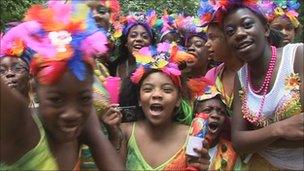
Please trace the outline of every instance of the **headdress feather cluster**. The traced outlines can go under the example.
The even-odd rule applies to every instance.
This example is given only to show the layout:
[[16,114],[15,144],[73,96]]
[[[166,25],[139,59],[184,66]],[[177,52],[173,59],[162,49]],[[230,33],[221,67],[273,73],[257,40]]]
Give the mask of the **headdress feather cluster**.
[[153,10],[149,10],[145,13],[141,12],[135,12],[131,13],[124,18],[122,22],[123,22],[124,27],[123,28],[123,34],[126,35],[127,35],[132,27],[136,25],[142,25],[147,29],[150,34],[151,37],[152,35],[152,29],[153,27],[156,23],[157,19],[157,15],[155,11]]
[[162,17],[157,20],[154,26],[154,28],[156,29],[157,35],[158,33],[161,41],[162,37],[168,33],[173,32],[177,32],[177,27],[175,21],[176,15],[169,15],[165,9],[162,16]]
[[101,30],[97,28],[95,21],[89,8],[86,4],[72,1],[73,2],[65,4],[63,1],[49,1],[47,7],[40,5],[33,5],[27,12],[24,22],[13,28],[7,33],[9,38],[8,42],[13,42],[21,39],[27,47],[35,52],[31,62],[31,71],[38,79],[43,84],[52,84],[58,80],[60,76],[67,68],[71,70],[74,75],[80,80],[85,80],[86,70],[85,63],[92,64],[93,59],[91,58],[95,55],[102,54],[107,51],[107,39],[105,34]]
[[145,47],[141,48],[138,52],[136,52],[133,54],[136,60],[137,66],[137,67],[136,71],[132,74],[131,79],[132,83],[138,84],[142,78],[142,77],[147,70],[159,70],[165,73],[171,77],[171,78],[177,86],[181,86],[180,79],[181,72],[178,68],[178,64],[183,61],[192,60],[196,59],[195,58],[194,56],[183,51],[174,43],[170,44],[166,42],[162,43],[157,44],[157,47],[153,46]]
[[262,9],[266,15],[267,19],[271,22],[274,18],[281,16],[284,16],[288,18],[296,29],[297,28],[300,24],[298,20],[298,15],[299,15],[296,10],[299,9],[300,5],[300,3],[295,0],[272,0],[274,1],[267,0],[263,0],[262,2],[261,0],[261,5]]

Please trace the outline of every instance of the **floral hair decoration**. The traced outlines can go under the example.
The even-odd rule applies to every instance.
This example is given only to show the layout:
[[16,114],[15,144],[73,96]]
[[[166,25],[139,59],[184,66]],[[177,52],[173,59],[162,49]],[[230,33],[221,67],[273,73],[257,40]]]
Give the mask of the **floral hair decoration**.
[[138,84],[141,80],[145,72],[149,71],[150,70],[159,70],[168,75],[178,87],[182,87],[181,86],[180,78],[181,72],[178,68],[178,63],[189,60],[194,60],[195,58],[194,56],[183,51],[179,49],[179,47],[174,43],[170,44],[166,42],[161,43],[157,44],[157,47],[153,46],[145,47],[141,48],[138,52],[136,52],[133,54],[135,57],[137,65],[137,68],[131,77],[131,81],[136,84]]
[[208,94],[215,92],[216,90],[215,86],[211,86],[213,85],[212,81],[204,77],[200,77],[202,78],[194,78],[190,79],[187,81],[187,85],[191,91],[192,95],[192,97],[197,99],[198,98],[203,95],[207,93]]
[[22,59],[28,66],[30,61],[30,60],[33,55],[33,51],[31,49],[27,48],[23,41],[19,38],[11,38],[12,34],[4,34],[1,38],[0,57],[0,58],[5,57],[14,57]]
[[200,6],[198,12],[197,10],[197,15],[198,15],[201,21],[202,25],[204,25],[204,26],[208,24],[213,20],[215,12],[215,6],[211,5],[208,0],[201,0],[200,2]]
[[161,40],[166,34],[173,32],[177,33],[177,28],[175,22],[175,15],[169,15],[166,10],[165,10],[161,18],[157,20],[154,26],[156,30],[156,31],[159,35],[159,39]]
[[152,37],[152,29],[155,24],[157,20],[157,15],[155,11],[154,10],[150,10],[145,13],[141,12],[135,12],[131,13],[127,16],[125,17],[123,21],[124,25],[123,30],[123,35],[127,35],[132,27],[138,25],[142,25],[149,33],[150,37]]
[[262,10],[266,11],[266,14],[267,18],[270,22],[276,18],[277,17],[284,16],[288,18],[291,22],[295,28],[298,28],[300,24],[298,20],[298,16],[299,14],[295,11],[300,8],[300,3],[295,0],[276,0],[272,1],[268,0],[265,0],[261,2],[264,4],[269,4]]
[[184,26],[183,28],[185,36],[186,43],[187,45],[187,42],[191,37],[196,36],[203,38],[201,39],[207,40],[206,31],[206,27],[203,26],[199,18],[197,17],[188,17],[184,18]]
[[[202,7],[201,8],[198,12],[202,19],[202,22],[209,22],[212,20],[221,23],[223,14],[224,14],[230,9],[236,7],[246,7],[262,16],[267,17],[267,11],[269,11],[270,5],[269,3],[265,3],[260,0],[201,0],[201,6],[205,6],[207,5],[208,6],[204,8]],[[214,17],[210,20],[210,16]],[[213,15],[208,14],[212,13],[213,11]]]
[[107,38],[103,31],[97,28],[95,21],[89,8],[86,4],[77,2],[64,3],[63,1],[48,1],[48,7],[40,5],[33,5],[27,12],[24,22],[13,28],[6,34],[10,34],[10,39],[13,40],[20,38],[28,48],[32,49],[35,53],[31,61],[31,73],[38,78],[38,81],[42,84],[49,85],[55,83],[66,69],[68,69],[80,80],[84,80],[86,75],[86,70],[85,63],[92,64],[93,56],[105,53],[107,50]]

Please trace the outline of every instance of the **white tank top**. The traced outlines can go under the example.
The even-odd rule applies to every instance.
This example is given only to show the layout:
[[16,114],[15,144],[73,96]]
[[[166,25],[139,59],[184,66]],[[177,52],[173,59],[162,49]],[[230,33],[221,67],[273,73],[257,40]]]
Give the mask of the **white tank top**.
[[[294,74],[294,62],[296,50],[298,46],[303,45],[303,43],[298,43],[296,44],[288,44],[283,48],[282,57],[276,78],[273,86],[269,93],[265,97],[265,102],[262,111],[262,116],[268,118],[272,118],[284,111],[288,110],[291,106],[293,107],[296,105],[288,105],[294,103],[294,98],[291,94],[295,93],[290,89],[286,88],[286,81],[293,72]],[[304,153],[303,148],[279,148],[281,149],[267,147],[258,153],[276,167],[283,169],[287,169],[304,170],[304,165],[303,163],[304,159],[303,155]],[[247,93],[247,104],[250,111],[252,115],[257,115],[261,102],[263,95],[254,94],[250,86]],[[238,74],[240,81],[242,89],[245,89],[247,85],[246,81],[247,69],[247,63],[239,70]],[[298,104],[296,113],[299,113],[301,109]],[[299,93],[298,96],[299,99]]]

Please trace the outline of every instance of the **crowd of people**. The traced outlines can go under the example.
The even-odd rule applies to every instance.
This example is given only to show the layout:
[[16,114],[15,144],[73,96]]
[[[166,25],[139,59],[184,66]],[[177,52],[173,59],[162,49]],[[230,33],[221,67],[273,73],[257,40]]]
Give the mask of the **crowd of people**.
[[[120,11],[119,0],[59,1],[50,0],[44,4],[31,5],[20,23],[9,24],[1,36],[0,66],[1,80],[1,133],[0,170],[252,170],[304,170],[304,78],[303,74],[304,62],[304,44],[294,40],[302,32],[302,25],[298,20],[297,10],[301,6],[297,0],[217,0],[200,0],[196,17],[183,14],[169,14],[166,10],[161,14],[157,14],[154,10],[130,12],[124,16]],[[192,121],[201,115],[207,116],[207,133],[199,148],[194,148],[196,156],[190,155],[185,151],[193,128]]]

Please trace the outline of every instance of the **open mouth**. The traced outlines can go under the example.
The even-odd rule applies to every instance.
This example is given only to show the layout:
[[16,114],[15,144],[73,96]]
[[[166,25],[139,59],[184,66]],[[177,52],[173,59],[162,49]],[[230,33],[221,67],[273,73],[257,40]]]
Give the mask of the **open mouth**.
[[139,50],[144,46],[137,44],[136,43],[133,47],[133,49],[138,51]]
[[214,122],[210,122],[208,125],[209,131],[210,132],[214,134],[214,133],[218,132],[219,128],[219,127],[218,123]]
[[160,115],[161,113],[164,109],[163,105],[159,104],[152,104],[150,107],[151,114],[154,115]]

